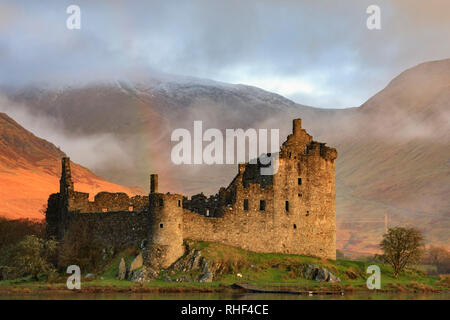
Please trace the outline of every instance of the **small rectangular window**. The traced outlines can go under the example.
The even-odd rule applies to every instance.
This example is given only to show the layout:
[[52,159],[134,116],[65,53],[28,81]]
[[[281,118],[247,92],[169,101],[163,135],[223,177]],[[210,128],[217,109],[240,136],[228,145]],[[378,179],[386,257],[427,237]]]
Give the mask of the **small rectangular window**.
[[248,211],[249,209],[249,203],[248,199],[244,199],[243,207],[245,211]]
[[300,193],[299,192],[298,197],[302,197],[302,193]]
[[260,211],[265,211],[266,204],[265,200],[260,200]]
[[298,185],[302,185],[302,178],[298,178]]
[[288,211],[289,211],[289,201],[285,201],[285,210]]
[[181,207],[181,200],[178,200],[178,207]]
[[163,224],[160,224],[160,228],[163,228]]

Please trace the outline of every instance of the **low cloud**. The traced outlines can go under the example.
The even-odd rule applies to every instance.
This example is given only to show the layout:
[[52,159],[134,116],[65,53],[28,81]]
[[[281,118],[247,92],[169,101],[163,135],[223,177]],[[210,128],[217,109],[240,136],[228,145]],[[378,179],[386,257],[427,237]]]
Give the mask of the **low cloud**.
[[58,147],[69,156],[74,161],[94,171],[104,168],[105,164],[112,162],[123,167],[127,167],[131,161],[129,156],[118,139],[111,133],[87,135],[75,134],[70,135],[65,132],[61,119],[39,115],[32,115],[29,110],[29,107],[23,104],[13,102],[3,95],[0,95],[0,112],[4,112],[23,127],[37,136],[46,140],[52,143]]
[[449,2],[445,0],[378,0],[381,10],[382,30],[369,31],[366,27],[366,8],[374,2],[370,0],[350,0],[343,2],[332,0],[307,1],[277,0],[249,1],[218,1],[200,0],[184,2],[174,1],[136,1],[131,4],[124,1],[77,1],[82,11],[82,30],[72,31],[65,28],[66,10],[71,1],[43,1],[24,4],[7,0],[0,3],[0,70],[0,85],[21,85],[32,81],[57,83],[122,78],[132,67],[135,74],[146,73],[150,68],[163,72],[260,86],[287,96],[299,103],[330,108],[337,108],[358,106],[384,86],[386,82],[405,69],[422,62],[450,57],[450,24]]

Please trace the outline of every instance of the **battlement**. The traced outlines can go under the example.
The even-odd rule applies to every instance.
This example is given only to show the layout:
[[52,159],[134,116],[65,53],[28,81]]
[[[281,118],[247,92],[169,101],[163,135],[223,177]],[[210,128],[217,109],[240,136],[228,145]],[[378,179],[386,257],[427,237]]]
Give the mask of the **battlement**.
[[151,193],[149,196],[149,208],[158,208],[156,207],[165,208],[182,208],[183,198],[183,196],[179,194],[175,194],[165,193],[167,194],[159,193]]
[[101,213],[122,211],[127,212],[142,212],[147,210],[148,206],[148,196],[136,196],[130,197],[125,193],[119,193],[101,192],[94,196],[94,201],[90,201],[88,193],[74,191],[68,198],[68,212],[87,213],[103,212]]
[[293,119],[293,133],[288,135],[287,139],[283,144],[280,151],[280,158],[289,159],[301,160],[305,156],[319,156],[326,160],[330,161],[334,161],[337,157],[337,153],[336,149],[325,146],[325,143],[322,143],[314,141],[313,140],[312,136],[307,133],[306,130],[301,128],[301,119]]

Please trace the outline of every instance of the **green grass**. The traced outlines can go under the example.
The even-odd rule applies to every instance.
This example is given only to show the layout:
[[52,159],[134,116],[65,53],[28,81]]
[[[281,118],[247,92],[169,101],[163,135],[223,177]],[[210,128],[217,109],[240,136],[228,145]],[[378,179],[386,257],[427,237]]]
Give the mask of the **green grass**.
[[[269,286],[273,284],[285,286],[294,286],[307,289],[327,288],[345,288],[357,290],[366,290],[366,278],[371,275],[366,273],[367,267],[375,263],[349,260],[327,260],[311,257],[295,255],[271,253],[257,253],[217,243],[195,242],[190,246],[202,251],[202,255],[208,259],[228,266],[228,272],[220,276],[218,280],[224,284],[231,284],[237,281]],[[382,289],[396,291],[433,290],[449,290],[448,286],[440,283],[440,277],[427,275],[422,271],[409,268],[396,279],[390,266],[382,264],[377,264],[381,271],[381,283]],[[333,284],[303,279],[300,266],[311,263],[326,268],[341,279],[341,283]],[[350,279],[346,272],[351,271],[357,275],[357,279]],[[243,278],[237,278],[236,273],[241,273]]]
[[[105,271],[94,279],[89,281],[83,280],[81,289],[90,290],[121,291],[125,290],[172,291],[219,291],[229,289],[232,284],[239,282],[245,282],[262,287],[286,287],[304,290],[367,290],[366,280],[369,275],[366,271],[367,267],[375,263],[349,260],[338,260],[334,261],[305,256],[271,253],[257,253],[217,243],[189,241],[190,247],[201,251],[203,257],[220,266],[221,271],[211,283],[164,281],[163,279],[168,276],[173,279],[192,274],[199,271],[179,272],[173,275],[163,269],[159,278],[142,284],[116,279],[118,266],[123,256],[128,266],[136,254],[135,249],[125,250],[116,255],[112,261],[105,267]],[[377,263],[381,270],[381,290],[386,291],[446,291],[450,289],[449,281],[442,280],[437,276],[428,276],[423,270],[408,269],[396,279],[393,276],[392,267]],[[0,290],[18,289],[47,289],[52,290],[65,289],[66,275],[61,275],[56,283],[48,283],[44,281],[34,282],[29,278],[5,281],[0,281]],[[302,266],[311,263],[326,268],[340,278],[342,282],[333,284],[304,279],[302,275]],[[352,279],[348,276],[349,272],[356,275],[356,279]],[[237,277],[237,273],[243,274],[243,278]]]

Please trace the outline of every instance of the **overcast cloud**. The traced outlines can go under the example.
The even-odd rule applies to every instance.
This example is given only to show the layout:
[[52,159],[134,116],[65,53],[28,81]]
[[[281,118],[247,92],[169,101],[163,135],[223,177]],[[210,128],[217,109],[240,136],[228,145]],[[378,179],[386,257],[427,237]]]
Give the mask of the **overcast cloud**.
[[[0,85],[22,85],[32,82],[49,82],[53,84],[139,77],[155,72],[161,72],[207,78],[227,82],[253,85],[279,93],[299,103],[330,108],[358,106],[382,88],[400,72],[421,62],[450,57],[450,0],[399,0],[385,1],[347,0],[287,1],[273,0],[235,1],[194,0],[186,1],[3,1],[0,5]],[[81,30],[67,30],[66,25],[66,7],[74,3],[81,7]],[[382,29],[371,31],[366,28],[366,8],[372,4],[380,5]]]

